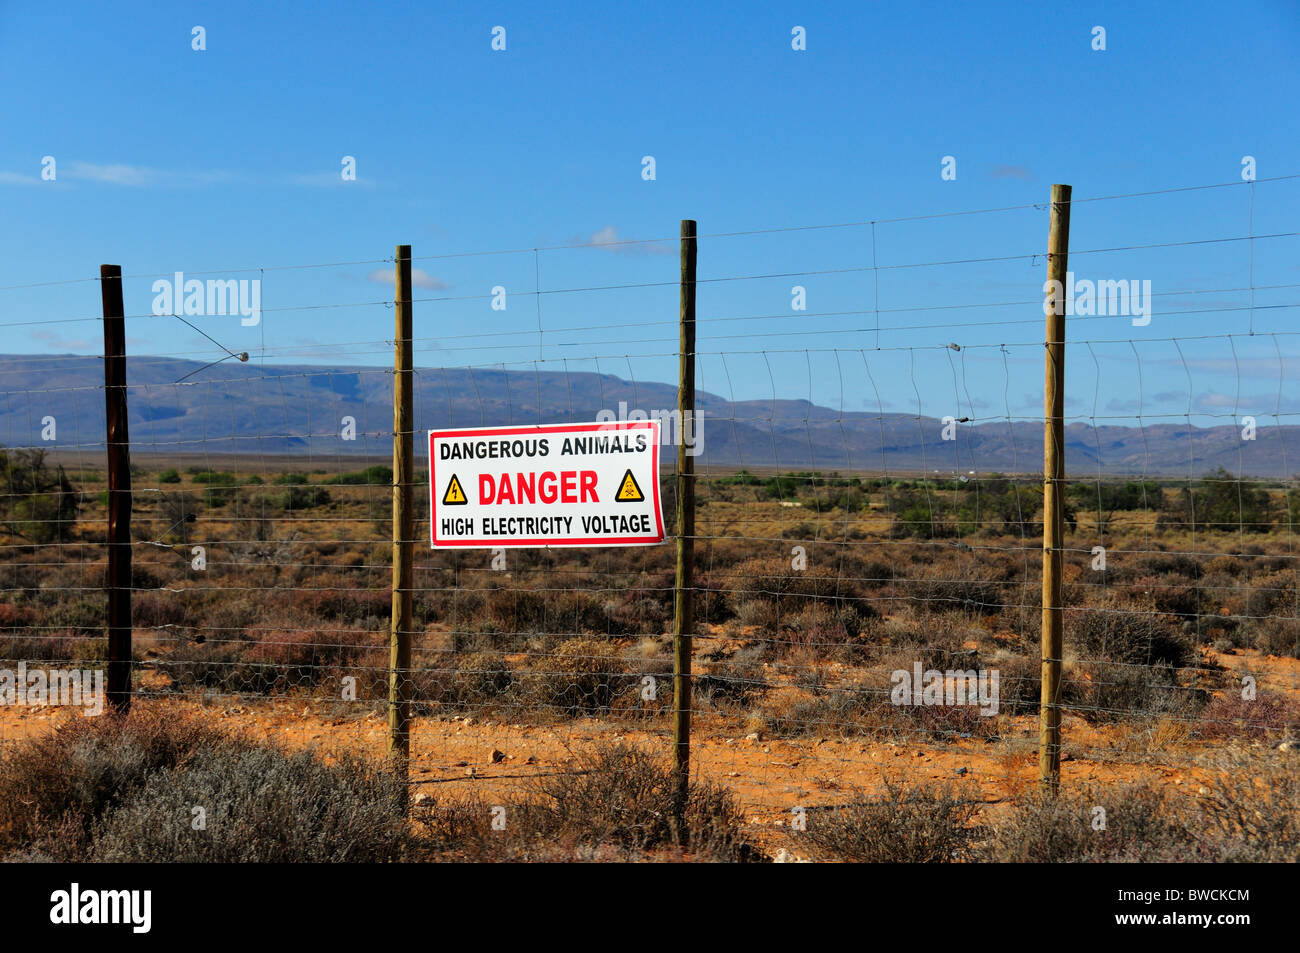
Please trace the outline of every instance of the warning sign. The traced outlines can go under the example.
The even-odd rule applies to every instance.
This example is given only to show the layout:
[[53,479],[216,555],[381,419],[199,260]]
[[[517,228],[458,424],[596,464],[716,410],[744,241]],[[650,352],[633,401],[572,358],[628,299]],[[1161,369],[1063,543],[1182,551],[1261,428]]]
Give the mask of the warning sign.
[[453,474],[448,482],[447,488],[442,501],[446,505],[466,505],[468,501],[457,476]]
[[580,424],[564,424],[429,431],[431,524],[431,541],[433,548],[463,548],[648,545],[664,541],[658,470],[660,422],[654,419]]
[[630,468],[625,473],[615,498],[619,502],[640,502],[644,500],[644,496],[641,491]]

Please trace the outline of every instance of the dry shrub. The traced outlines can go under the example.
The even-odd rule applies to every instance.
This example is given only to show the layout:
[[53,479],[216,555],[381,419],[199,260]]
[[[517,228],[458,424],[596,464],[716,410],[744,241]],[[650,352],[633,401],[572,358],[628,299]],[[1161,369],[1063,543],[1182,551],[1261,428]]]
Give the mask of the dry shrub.
[[21,629],[34,624],[37,618],[37,613],[30,607],[17,605],[10,602],[0,602],[0,629],[6,630],[15,629]]
[[1063,686],[1064,703],[1069,707],[1077,708],[1084,717],[1099,722],[1121,721],[1137,716],[1171,715],[1181,717],[1192,717],[1209,701],[1209,690],[1181,683],[1178,671],[1168,664],[1144,665],[1086,662],[1069,667]]
[[1295,769],[1294,752],[1281,752],[1274,749],[1250,749],[1224,752],[1217,755],[1215,761],[1216,775],[1208,785],[1206,794],[1198,800],[1199,814],[1216,850],[1215,860],[1224,862],[1269,863],[1300,863],[1300,772]]
[[929,784],[902,786],[886,782],[879,798],[860,795],[845,805],[826,811],[809,811],[805,830],[793,836],[797,845],[809,844],[816,858],[869,863],[950,863],[969,859],[973,844],[982,832],[973,824],[977,806],[948,787]]
[[1041,663],[1039,659],[1020,656],[998,658],[989,664],[999,671],[999,683],[1000,713],[1012,715],[1037,714],[1040,707],[1041,685]]
[[848,604],[859,604],[859,611],[866,615],[872,612],[867,603],[861,601],[852,581],[841,578],[837,570],[831,567],[812,564],[802,570],[793,569],[790,558],[783,556],[746,559],[728,573],[714,572],[711,578],[725,585],[730,592],[733,609],[753,600],[769,603],[780,617],[793,616],[816,602],[837,611]]
[[[993,834],[982,859],[998,862],[1133,862],[1212,860],[1200,841],[1199,832],[1181,796],[1169,794],[1163,785],[1147,782],[1137,783],[1063,791],[1055,798],[1038,792],[1016,804],[1011,814],[993,826]],[[1104,820],[1104,829],[1097,828]]]
[[892,671],[899,668],[910,670],[915,662],[920,662],[923,669],[943,670],[980,668],[981,664],[978,649],[967,648],[965,643],[979,640],[984,634],[982,630],[974,626],[962,612],[951,612],[927,614],[910,609],[891,618],[882,629],[890,650],[881,656],[881,664]]
[[[735,657],[711,663],[706,670],[697,672],[692,679],[692,705],[703,709],[742,709],[756,702],[769,688],[763,663],[755,659]],[[671,682],[669,682],[669,699],[671,696]]]
[[949,740],[955,737],[990,737],[997,734],[997,717],[981,715],[977,705],[897,705],[892,702],[889,680],[882,678],[874,682],[853,682],[810,692],[793,689],[771,691],[763,697],[756,714],[765,733],[772,737],[783,738],[830,734],[845,737],[868,735],[911,741],[930,740]]
[[861,653],[853,653],[852,648],[863,644],[869,634],[869,627],[875,620],[864,617],[855,604],[846,604],[837,609],[817,603],[807,607],[786,622],[781,639],[796,656],[807,661],[833,659],[849,664]]
[[339,588],[299,590],[294,592],[290,605],[295,610],[310,619],[320,619],[350,623],[360,623],[369,620],[384,620],[389,618],[391,613],[391,592],[344,586]]
[[534,659],[529,671],[523,678],[525,692],[530,703],[535,707],[571,715],[609,710],[617,691],[636,681],[635,676],[628,677],[625,664],[612,643],[588,638],[575,638],[560,642],[553,652]]
[[1013,601],[1004,591],[1006,583],[977,577],[968,565],[956,570],[952,578],[934,577],[920,580],[911,587],[912,597],[933,613],[956,609],[969,613],[990,614],[999,613]]
[[180,626],[189,626],[199,619],[199,613],[195,612],[196,604],[190,593],[161,593],[146,592],[134,594],[132,600],[132,619],[134,626],[142,628],[156,628]]
[[1264,692],[1251,701],[1241,698],[1240,693],[1217,696],[1202,711],[1198,732],[1203,738],[1216,739],[1236,738],[1259,739],[1279,738],[1300,732],[1300,704],[1284,695]]
[[[728,790],[709,784],[691,781],[679,806],[677,778],[668,764],[653,752],[624,743],[583,750],[557,774],[531,780],[520,794],[489,803],[479,799],[450,799],[436,804],[423,822],[430,846],[446,859],[499,862],[665,861],[730,862],[762,860],[762,856],[745,838],[743,816]],[[504,821],[504,828],[493,829],[494,808],[504,808],[495,815]]]
[[[86,845],[97,819],[133,794],[153,772],[180,765],[199,751],[227,742],[229,737],[171,705],[135,705],[127,717],[108,713],[93,719],[70,714],[52,731],[0,751],[0,854],[33,846],[65,859],[85,859],[78,853]],[[45,838],[52,831],[58,837]]]
[[1279,607],[1289,603],[1292,608],[1296,605],[1297,579],[1295,571],[1291,569],[1281,572],[1263,573],[1262,569],[1247,578],[1244,601],[1240,608],[1243,614],[1257,618],[1273,615]]
[[568,842],[589,847],[613,846],[627,852],[644,853],[660,850],[688,850],[696,859],[730,861],[755,859],[755,853],[742,836],[743,816],[728,790],[708,783],[690,782],[680,811],[674,809],[679,794],[678,780],[670,765],[656,754],[633,745],[620,743],[583,751],[564,772],[535,780],[531,793],[534,806],[528,818],[537,838],[561,843]]
[[515,684],[514,672],[502,653],[486,651],[467,653],[450,662],[452,669],[450,680],[450,702],[456,706],[465,709],[486,709],[500,704],[503,697],[511,692]]
[[[347,756],[327,766],[308,753],[289,754],[273,748],[225,744],[200,750],[182,764],[151,773],[139,790],[106,815],[95,830],[89,858],[99,862],[310,863],[382,862],[417,858],[421,852],[406,823],[406,782],[382,765]],[[206,808],[206,828],[197,832],[191,828],[192,807],[196,805]]]
[[1255,639],[1255,647],[1261,652],[1267,655],[1300,659],[1300,619],[1274,617],[1260,620],[1254,625]]
[[1186,667],[1195,660],[1195,646],[1165,616],[1152,608],[1128,603],[1113,598],[1104,605],[1067,614],[1066,644],[1073,648],[1081,659],[1104,661],[1128,665],[1151,665],[1165,663],[1176,668]]
[[[1216,774],[1197,797],[1158,782],[1140,781],[1129,784],[1086,787],[1051,798],[1040,794],[1017,803],[1012,813],[994,827],[993,836],[979,859],[1001,862],[1123,862],[1146,863],[1177,862],[1296,862],[1300,857],[1300,774],[1288,760],[1289,754],[1266,749],[1220,753],[1212,764]],[[1104,829],[1099,829],[1098,807],[1104,811]]]

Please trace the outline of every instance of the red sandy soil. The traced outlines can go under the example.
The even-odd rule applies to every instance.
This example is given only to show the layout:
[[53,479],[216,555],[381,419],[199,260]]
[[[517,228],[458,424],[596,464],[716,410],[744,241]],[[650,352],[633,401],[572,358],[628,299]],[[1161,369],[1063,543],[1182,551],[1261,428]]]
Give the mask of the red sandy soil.
[[[767,826],[785,824],[793,807],[841,804],[858,792],[878,792],[884,781],[941,781],[994,809],[1034,790],[1037,771],[1037,717],[1004,717],[1002,738],[991,743],[977,737],[943,744],[882,741],[871,738],[808,737],[788,740],[756,739],[713,715],[695,720],[692,756],[696,776],[731,787],[752,824]],[[530,778],[562,770],[572,756],[591,744],[624,740],[671,752],[666,726],[648,730],[590,716],[540,727],[486,718],[446,715],[415,718],[411,744],[413,793],[429,793],[436,800],[473,796],[490,803],[493,797],[525,792]],[[382,758],[386,749],[386,722],[381,715],[314,699],[266,699],[233,697],[209,704],[186,700],[167,702],[236,731],[294,749],[311,749],[325,758],[349,751]],[[1129,781],[1143,777],[1179,787],[1195,797],[1207,770],[1195,765],[1197,756],[1214,750],[1210,744],[1177,740],[1133,747],[1134,727],[1092,726],[1077,717],[1065,716],[1062,786]],[[1212,657],[1227,670],[1248,671],[1273,690],[1300,697],[1300,661],[1245,652]],[[10,743],[48,730],[61,718],[79,716],[56,708],[0,707],[0,743]],[[137,704],[164,703],[146,697]]]

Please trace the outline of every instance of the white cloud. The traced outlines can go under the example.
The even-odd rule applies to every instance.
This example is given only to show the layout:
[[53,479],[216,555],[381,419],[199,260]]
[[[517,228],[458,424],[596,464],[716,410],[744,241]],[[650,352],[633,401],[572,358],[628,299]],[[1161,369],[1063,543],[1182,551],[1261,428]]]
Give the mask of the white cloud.
[[103,184],[130,187],[165,186],[198,186],[231,181],[237,177],[231,173],[222,171],[173,172],[150,167],[117,163],[112,165],[74,160],[60,166],[59,173],[61,178],[78,179]]
[[52,349],[70,351],[90,349],[90,344],[83,339],[73,339],[65,338],[53,332],[37,329],[33,329],[29,335],[31,339],[47,343]]
[[621,239],[615,226],[607,225],[595,232],[587,239],[573,238],[570,243],[575,247],[591,247],[603,249],[619,254],[662,255],[671,254],[673,250],[668,243],[657,243],[635,240]]
[[289,176],[288,180],[290,184],[299,186],[318,187],[367,185],[372,183],[359,177],[352,180],[343,180],[340,170],[334,172],[324,172],[297,174]]
[[28,186],[40,184],[41,180],[35,176],[29,176],[18,173],[0,171],[0,184],[9,185],[24,185]]
[[[432,290],[446,290],[453,287],[419,268],[412,267],[412,283],[414,287]],[[393,270],[388,268],[381,268],[371,271],[367,276],[367,280],[377,283],[386,284],[392,284],[394,280]]]
[[65,174],[72,178],[78,178],[108,184],[131,186],[139,186],[156,184],[166,175],[158,170],[146,167],[121,164],[105,165],[78,161],[67,164]]
[[999,165],[989,173],[989,177],[995,179],[1001,179],[1008,178],[1024,180],[1033,180],[1034,176],[1028,169],[1022,166],[1010,165]]

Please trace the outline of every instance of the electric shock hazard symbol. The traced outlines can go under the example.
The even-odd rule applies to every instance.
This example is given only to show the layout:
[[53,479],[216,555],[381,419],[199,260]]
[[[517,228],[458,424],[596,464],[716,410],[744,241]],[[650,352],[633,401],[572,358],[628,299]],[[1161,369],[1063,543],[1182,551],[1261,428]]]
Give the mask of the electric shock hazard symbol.
[[467,498],[457,476],[453,474],[448,484],[446,491],[443,496],[442,502],[446,505],[464,505],[468,503]]
[[665,539],[660,496],[659,470],[659,420],[636,420],[593,423],[480,428],[429,432],[430,469],[431,541],[434,548],[464,548],[649,545]]

